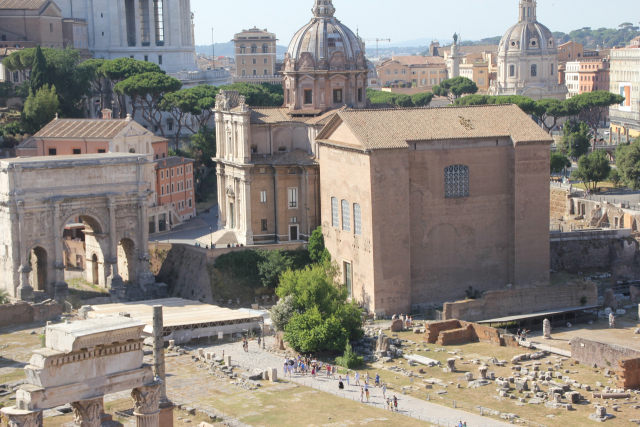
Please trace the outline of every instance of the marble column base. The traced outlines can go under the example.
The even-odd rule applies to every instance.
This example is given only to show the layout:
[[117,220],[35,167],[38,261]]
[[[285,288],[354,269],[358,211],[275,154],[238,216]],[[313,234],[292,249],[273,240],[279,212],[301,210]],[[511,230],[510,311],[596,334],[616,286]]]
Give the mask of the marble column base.
[[0,409],[3,416],[9,420],[9,426],[14,427],[43,427],[43,416],[42,411],[34,411],[20,410],[13,407]]

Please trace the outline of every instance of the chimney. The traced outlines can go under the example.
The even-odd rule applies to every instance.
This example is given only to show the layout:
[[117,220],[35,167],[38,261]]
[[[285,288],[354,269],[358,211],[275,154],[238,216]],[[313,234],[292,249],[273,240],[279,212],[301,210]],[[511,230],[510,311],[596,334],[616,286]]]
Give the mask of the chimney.
[[166,161],[163,161],[162,164],[164,166],[166,166]]
[[108,120],[112,119],[112,110],[108,109],[104,109],[101,111],[102,115],[102,119],[104,119]]
[[127,114],[126,119],[124,119],[128,122],[132,121],[132,119],[131,114]]
[[184,162],[184,157],[182,156],[181,158],[181,162],[185,163]]

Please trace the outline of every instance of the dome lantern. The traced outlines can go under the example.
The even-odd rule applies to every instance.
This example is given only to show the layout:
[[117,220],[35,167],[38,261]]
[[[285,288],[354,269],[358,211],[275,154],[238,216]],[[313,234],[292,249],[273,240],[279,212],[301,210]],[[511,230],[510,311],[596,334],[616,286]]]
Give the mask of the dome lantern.
[[333,17],[335,12],[335,8],[332,3],[332,0],[316,0],[316,4],[312,10],[313,13],[316,18]]
[[521,22],[525,21],[530,22],[537,22],[537,4],[536,0],[520,0],[519,17],[519,21]]

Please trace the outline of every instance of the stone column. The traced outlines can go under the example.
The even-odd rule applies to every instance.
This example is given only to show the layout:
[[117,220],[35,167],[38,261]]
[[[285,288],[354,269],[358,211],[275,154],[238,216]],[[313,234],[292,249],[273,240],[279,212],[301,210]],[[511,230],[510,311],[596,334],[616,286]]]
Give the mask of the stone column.
[[309,184],[309,175],[307,167],[303,167],[302,170],[304,181],[303,179],[302,189],[304,193],[304,203],[303,207],[304,211],[303,213],[304,223],[305,230],[309,240],[310,239],[311,231],[309,220],[309,213],[310,209],[309,204],[309,191],[310,193]]
[[60,221],[60,203],[57,201],[53,201],[53,244],[55,260],[54,262],[55,276],[55,282],[53,292],[55,300],[59,303],[62,304],[68,294],[68,286],[64,279],[64,266],[62,246],[62,238],[60,235],[60,230],[61,226]]
[[101,418],[103,411],[103,397],[101,396],[97,398],[77,401],[71,404],[74,414],[74,424],[78,427],[101,427]]
[[163,323],[163,308],[160,304],[153,307],[153,346],[154,368],[154,375],[162,381],[159,391],[159,427],[173,427],[173,410],[175,406],[168,398],[166,394],[164,346]]
[[133,389],[131,395],[134,401],[134,414],[136,422],[136,427],[159,427],[159,400],[161,381],[157,381],[148,385]]
[[148,9],[149,17],[148,15],[149,23],[150,46],[156,46],[156,28],[155,15],[154,0],[145,0],[148,1]]
[[43,418],[42,411],[36,411],[20,410],[13,407],[3,408],[0,411],[9,421],[9,427],[43,427]]
[[226,226],[226,198],[224,180],[224,176],[219,167],[218,166],[216,173],[217,173],[218,205],[219,212],[218,221],[218,228],[221,229]]
[[108,262],[111,266],[111,275],[108,279],[107,287],[110,288],[110,294],[118,301],[124,298],[124,283],[122,277],[118,274],[117,252],[118,244],[116,228],[116,203],[114,197],[109,197],[108,203],[109,213],[109,236],[110,256],[109,260],[105,256],[105,266]]
[[149,239],[149,232],[148,203],[147,196],[142,196],[139,202],[141,220],[140,247],[140,255],[148,261],[149,257],[148,243]]
[[246,240],[247,238],[246,245],[252,245],[253,243],[252,221],[251,202],[251,180],[247,179],[242,181],[244,194],[243,196],[244,200],[245,212],[245,220]]
[[134,15],[135,21],[136,39],[136,46],[141,46],[142,41],[141,22],[140,0],[134,0]]
[[278,198],[279,194],[278,169],[274,167],[274,202],[275,224],[275,237],[276,243],[279,242],[279,215]]
[[26,239],[26,226],[24,216],[24,201],[20,199],[17,204],[19,235],[20,240],[19,244],[20,254],[20,266],[18,271],[20,274],[20,283],[15,296],[19,299],[25,301],[33,301],[34,297],[34,290],[29,281],[29,274],[32,270],[29,264],[29,260],[27,256],[27,248],[25,243]]

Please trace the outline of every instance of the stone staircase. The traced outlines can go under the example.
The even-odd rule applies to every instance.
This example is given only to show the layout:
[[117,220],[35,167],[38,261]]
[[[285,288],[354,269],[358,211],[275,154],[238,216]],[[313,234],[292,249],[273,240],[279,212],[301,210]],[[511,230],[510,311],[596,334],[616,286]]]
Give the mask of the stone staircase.
[[226,247],[228,244],[235,245],[239,243],[236,236],[235,232],[226,229],[222,229],[215,232],[201,237],[196,240],[200,245],[200,246],[205,247],[210,245],[212,241],[218,247]]

